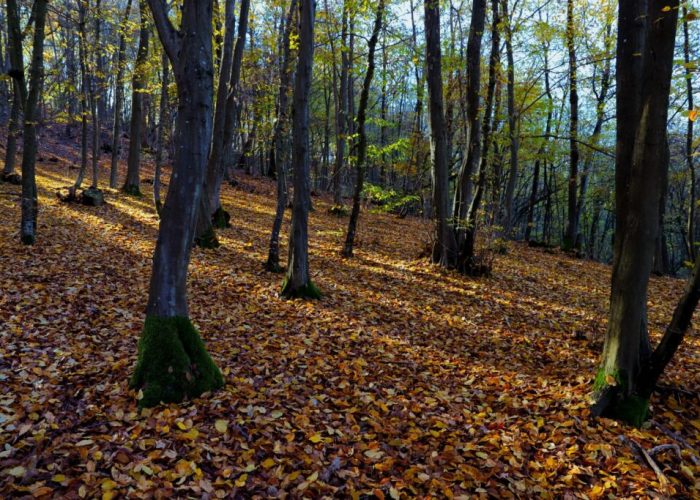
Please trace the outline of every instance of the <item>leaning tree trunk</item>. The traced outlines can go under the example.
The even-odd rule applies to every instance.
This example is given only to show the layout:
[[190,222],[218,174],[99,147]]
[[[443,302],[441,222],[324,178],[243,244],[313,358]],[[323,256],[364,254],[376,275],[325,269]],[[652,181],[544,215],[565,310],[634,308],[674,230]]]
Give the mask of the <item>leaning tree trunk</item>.
[[162,213],[159,234],[154,255],[145,323],[139,344],[138,362],[130,384],[132,388],[140,390],[139,406],[153,406],[161,402],[178,402],[188,397],[192,398],[224,385],[223,377],[207,352],[201,338],[189,319],[187,299],[187,272],[194,234],[194,223],[202,190],[212,131],[213,94],[212,25],[212,0],[185,0],[181,14],[181,29],[177,32],[169,20],[164,0],[148,0],[161,41],[172,64],[178,90],[179,110],[177,117],[175,141],[178,145],[174,159],[173,172]]
[[[617,62],[617,106],[618,112],[616,160],[616,227],[609,320],[603,355],[595,384],[596,401],[591,414],[615,418],[640,426],[648,414],[648,401],[664,365],[660,366],[657,358],[668,355],[663,343],[652,354],[646,323],[647,288],[654,257],[655,244],[659,231],[659,208],[668,179],[669,153],[666,129],[678,9],[678,0],[650,0],[646,6],[631,2],[621,3],[619,8]],[[673,328],[685,325],[674,320]]]
[[295,81],[293,104],[294,108],[292,161],[294,193],[288,257],[287,274],[282,287],[281,295],[288,298],[296,297],[319,298],[320,292],[310,279],[308,256],[308,215],[310,204],[309,165],[309,98],[312,75],[314,43],[315,0],[299,0],[299,39],[298,60]]
[[117,71],[115,77],[115,96],[113,126],[110,177],[110,187],[114,189],[118,184],[118,164],[120,153],[120,141],[122,122],[122,112],[124,97],[124,86],[123,81],[126,53],[126,30],[131,10],[132,0],[127,0],[124,16],[119,28],[120,33],[119,38],[119,44],[117,60]]
[[20,18],[16,0],[8,0],[7,4],[8,14],[8,25],[10,33],[11,49],[10,53],[12,66],[11,74],[19,88],[22,97],[24,113],[23,136],[24,143],[22,160],[20,237],[23,244],[30,245],[34,244],[36,237],[38,202],[38,196],[35,177],[35,167],[38,144],[36,131],[38,115],[37,110],[42,90],[44,73],[43,62],[46,17],[48,6],[48,0],[37,0],[33,9],[34,25],[33,45],[28,92],[25,86],[21,47]]
[[279,261],[279,236],[284,216],[284,212],[287,202],[287,170],[285,163],[287,156],[285,149],[285,139],[284,134],[287,123],[288,105],[288,96],[291,79],[290,64],[290,37],[294,20],[294,14],[297,8],[297,0],[291,0],[283,35],[282,48],[282,58],[280,70],[280,80],[278,104],[278,114],[273,133],[272,146],[270,153],[270,170],[274,169],[276,177],[277,193],[275,217],[273,223],[269,245],[268,258],[265,265],[266,269],[271,272],[281,272]]
[[379,0],[376,12],[374,28],[368,44],[368,65],[363,86],[361,92],[357,118],[357,124],[358,138],[356,164],[356,182],[353,200],[353,204],[343,251],[344,257],[352,257],[355,234],[359,217],[364,178],[366,166],[367,146],[367,139],[365,127],[367,108],[370,88],[375,69],[374,55],[381,27],[384,7],[384,0]]
[[132,83],[132,99],[128,157],[127,158],[127,173],[125,182],[122,189],[126,194],[141,196],[140,185],[141,141],[142,132],[143,110],[144,92],[146,91],[148,71],[148,49],[150,28],[146,12],[146,0],[139,0],[140,18],[140,27],[139,44]]
[[443,99],[442,82],[442,71],[440,41],[440,20],[439,5],[432,0],[424,0],[424,17],[426,40],[426,65],[430,127],[430,144],[432,183],[432,194],[436,223],[436,230],[434,244],[432,251],[432,261],[446,268],[454,267],[457,253],[456,242],[449,220],[448,201],[448,184],[449,180],[446,133]]
[[[196,222],[195,243],[199,246],[205,248],[215,248],[219,245],[214,226],[223,228],[229,225],[230,215],[222,208],[220,198],[226,163],[232,156],[233,133],[237,122],[236,107],[239,83],[249,15],[250,0],[242,0],[240,10],[238,33],[233,52],[230,70],[226,72],[230,74],[227,86],[228,90],[224,102],[219,102],[222,93],[217,94],[217,109],[214,126],[215,132],[205,177],[204,194],[200,201]],[[228,65],[228,61],[222,61],[222,65]],[[230,4],[231,12],[234,4]],[[222,106],[220,113],[218,106]]]

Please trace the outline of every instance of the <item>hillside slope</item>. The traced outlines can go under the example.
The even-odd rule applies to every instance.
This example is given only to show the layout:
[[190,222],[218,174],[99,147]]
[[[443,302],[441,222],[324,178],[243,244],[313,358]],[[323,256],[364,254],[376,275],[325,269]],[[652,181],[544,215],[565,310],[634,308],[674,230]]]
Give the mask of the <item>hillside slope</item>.
[[[344,496],[362,494],[391,497],[485,495],[501,497],[562,496],[699,495],[700,461],[690,447],[700,449],[700,350],[696,334],[691,335],[663,381],[666,389],[652,401],[654,423],[641,431],[588,417],[589,390],[604,336],[609,285],[609,267],[511,244],[509,254],[497,258],[493,278],[468,279],[416,259],[427,240],[430,226],[423,220],[362,213],[355,259],[345,260],[339,254],[347,220],[328,215],[329,202],[317,197],[310,221],[311,271],[325,298],[319,302],[285,301],[277,297],[282,277],[262,271],[274,209],[274,183],[241,176],[239,187],[224,186],[223,205],[231,211],[233,227],[220,232],[221,249],[193,252],[190,283],[191,315],[227,380],[225,389],[187,404],[136,412],[136,395],[126,388],[144,315],[151,259],[158,223],[149,194],[140,199],[107,190],[107,206],[93,208],[59,202],[54,191],[73,183],[76,148],[57,142],[48,133],[42,140],[44,161],[37,166],[41,196],[37,245],[19,246],[17,186],[1,185],[0,204],[0,495],[89,496],[159,493],[182,496],[221,496],[232,491],[243,496]],[[654,338],[662,331],[682,286],[681,281],[665,278],[652,280],[649,313]],[[654,455],[660,476],[632,452],[631,439],[647,450],[662,444],[680,445],[680,459],[671,448]]]

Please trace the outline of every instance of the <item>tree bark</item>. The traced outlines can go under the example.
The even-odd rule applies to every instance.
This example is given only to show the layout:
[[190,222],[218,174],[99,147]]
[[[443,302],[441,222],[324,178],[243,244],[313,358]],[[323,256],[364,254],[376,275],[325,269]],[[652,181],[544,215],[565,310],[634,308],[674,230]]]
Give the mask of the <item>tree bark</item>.
[[292,161],[294,192],[287,272],[282,288],[281,295],[288,298],[296,297],[319,298],[320,292],[310,279],[308,255],[308,215],[310,203],[309,168],[309,100],[313,63],[314,41],[315,0],[299,0],[299,39],[298,60],[295,81],[293,104],[293,142]]
[[282,57],[280,71],[280,84],[278,94],[278,114],[273,133],[270,155],[271,169],[274,169],[276,177],[276,208],[269,245],[268,258],[266,264],[266,269],[271,272],[281,272],[279,261],[279,236],[287,203],[287,169],[285,163],[287,159],[286,142],[284,137],[288,118],[288,97],[291,81],[290,61],[291,57],[290,38],[294,22],[294,15],[297,9],[297,0],[291,0],[285,23],[282,44]]
[[353,204],[344,246],[342,254],[346,257],[352,257],[355,234],[359,217],[362,191],[366,166],[367,146],[367,139],[365,125],[370,88],[375,70],[375,50],[382,24],[382,19],[384,8],[384,0],[379,0],[377,7],[374,27],[368,45],[368,65],[361,93],[357,119],[358,138],[356,164],[356,182],[353,199]]
[[223,377],[207,352],[201,339],[189,319],[187,300],[187,271],[191,253],[197,209],[202,191],[212,131],[213,97],[212,0],[185,0],[181,12],[181,27],[178,32],[171,23],[163,0],[148,0],[159,36],[171,62],[178,90],[179,110],[177,117],[175,141],[178,145],[174,159],[173,172],[162,213],[159,233],[154,255],[145,323],[140,341],[138,362],[130,384],[132,388],[140,390],[139,406],[153,406],[161,402],[178,402],[187,397],[193,398],[223,385]]
[[146,0],[139,0],[140,20],[140,28],[139,43],[132,83],[133,90],[132,98],[129,145],[127,164],[127,176],[122,190],[128,194],[141,196],[140,185],[141,139],[142,131],[144,94],[147,85],[148,57],[148,49],[150,28],[146,12]]
[[580,215],[577,197],[578,191],[578,164],[579,160],[578,137],[578,112],[577,65],[574,34],[575,30],[573,8],[573,0],[567,0],[567,14],[566,41],[569,63],[569,101],[570,109],[569,132],[569,147],[570,159],[569,166],[567,226],[564,238],[564,249],[579,250],[577,243],[579,230]]
[[126,33],[127,25],[131,12],[132,0],[127,0],[124,16],[119,28],[119,44],[117,60],[117,71],[115,77],[115,96],[112,141],[111,163],[110,174],[110,187],[114,189],[118,186],[118,163],[120,155],[121,143],[122,116],[124,96],[124,81],[123,83],[126,54]]
[[510,143],[510,166],[504,201],[505,209],[504,217],[502,223],[505,236],[510,238],[514,221],[513,212],[513,208],[515,189],[517,182],[519,167],[518,163],[519,145],[519,136],[517,111],[515,105],[514,60],[512,42],[512,28],[508,6],[508,0],[502,0],[503,18],[509,20],[504,24],[505,36],[506,54],[508,63],[507,74],[507,94],[509,135]]
[[628,2],[620,3],[618,21],[617,76],[617,106],[618,112],[616,170],[616,223],[609,322],[601,364],[595,383],[596,401],[591,413],[619,419],[640,426],[648,412],[648,401],[654,388],[651,382],[655,365],[649,342],[646,317],[647,288],[654,257],[655,245],[659,232],[659,208],[667,184],[669,155],[666,129],[678,7],[678,0],[648,0],[647,4]]
[[434,242],[432,252],[432,261],[446,268],[451,268],[455,266],[457,255],[457,248],[454,233],[449,220],[448,195],[448,181],[449,174],[448,169],[447,148],[442,85],[442,61],[440,43],[440,13],[438,3],[432,0],[424,0],[424,15],[426,46],[426,64],[430,126],[430,143],[432,182],[432,196],[436,221]]
[[160,215],[162,208],[161,193],[160,195],[161,185],[161,175],[163,159],[163,154],[165,138],[164,135],[165,132],[164,127],[168,105],[169,67],[168,55],[163,50],[161,65],[162,68],[161,91],[159,107],[159,119],[157,129],[157,142],[155,158],[155,169],[153,187],[154,204],[157,212]]

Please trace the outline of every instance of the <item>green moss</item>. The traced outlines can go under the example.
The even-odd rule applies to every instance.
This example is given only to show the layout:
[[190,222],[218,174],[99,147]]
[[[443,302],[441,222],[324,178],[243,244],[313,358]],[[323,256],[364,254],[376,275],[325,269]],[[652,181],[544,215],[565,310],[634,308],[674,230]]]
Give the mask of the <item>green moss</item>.
[[133,184],[125,184],[122,189],[122,192],[128,195],[140,197],[142,196],[139,185]]
[[[626,377],[624,371],[617,371],[610,373],[606,373],[602,367],[597,372],[594,382],[594,393],[596,397],[601,405],[600,412],[600,416],[620,421],[639,428],[649,416],[649,398],[641,396],[637,394],[627,394],[626,387]],[[610,375],[615,379],[614,385],[608,382]]]
[[219,207],[212,216],[212,224],[214,228],[223,229],[231,227],[230,221],[231,217],[229,213],[225,210],[223,208]]
[[286,276],[282,284],[282,288],[280,295],[286,298],[292,299],[295,298],[299,298],[320,299],[322,296],[321,292],[310,279],[307,284],[299,288],[292,288],[290,279]]
[[220,243],[216,235],[214,228],[210,226],[202,235],[195,237],[195,244],[199,247],[205,249],[214,249],[219,247]]
[[139,402],[139,407],[151,407],[161,403],[180,402],[187,398],[199,397],[202,393],[220,388],[225,384],[221,373],[209,355],[197,331],[187,317],[177,317],[167,318],[148,316],[146,320],[138,346],[138,359],[135,371],[130,381],[130,388],[142,390],[143,396]]

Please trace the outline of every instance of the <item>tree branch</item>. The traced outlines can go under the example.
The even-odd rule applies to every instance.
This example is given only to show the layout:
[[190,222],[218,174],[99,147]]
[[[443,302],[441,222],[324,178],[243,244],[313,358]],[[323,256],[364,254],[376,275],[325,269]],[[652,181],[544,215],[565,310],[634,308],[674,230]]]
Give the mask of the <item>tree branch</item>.
[[178,31],[171,22],[168,16],[169,9],[164,0],[147,0],[154,19],[155,24],[162,44],[173,66],[176,67],[178,61],[178,57],[180,46],[180,36]]

